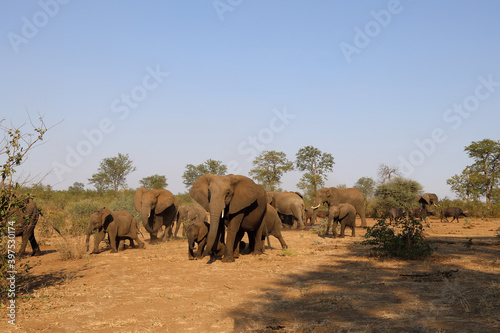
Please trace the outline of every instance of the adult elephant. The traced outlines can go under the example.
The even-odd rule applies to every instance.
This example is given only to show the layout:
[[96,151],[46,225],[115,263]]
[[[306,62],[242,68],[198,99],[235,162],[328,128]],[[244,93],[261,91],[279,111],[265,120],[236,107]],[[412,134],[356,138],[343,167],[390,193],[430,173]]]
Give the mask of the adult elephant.
[[268,192],[267,195],[268,202],[277,210],[281,217],[285,216],[284,220],[287,221],[286,216],[290,217],[293,224],[293,229],[298,226],[299,230],[304,228],[305,214],[305,210],[304,203],[303,199],[301,195],[295,192]]
[[217,247],[218,241],[224,241],[225,226],[227,226],[227,234],[222,262],[233,262],[235,246],[239,244],[235,241],[247,231],[250,244],[250,249],[256,253],[262,253],[262,242],[261,238],[263,226],[262,222],[266,212],[267,204],[266,194],[264,190],[249,178],[241,175],[230,175],[220,176],[209,174],[205,174],[194,183],[190,191],[191,197],[210,213],[210,229],[208,234],[206,251],[211,257],[209,262],[213,262],[217,256]]
[[317,220],[316,219],[316,211],[322,203],[327,203],[329,207],[333,205],[338,205],[342,203],[348,203],[352,205],[356,209],[356,213],[360,216],[363,228],[367,226],[365,215],[365,211],[364,198],[360,191],[354,188],[343,189],[339,189],[334,187],[324,188],[318,190],[314,202],[314,207],[311,207],[316,210],[313,216],[313,221]]
[[91,214],[89,220],[86,241],[86,249],[89,250],[89,242],[90,236],[94,230],[99,230],[94,239],[94,248],[93,253],[99,253],[99,244],[104,238],[106,233],[108,233],[111,247],[111,252],[116,252],[123,249],[123,241],[128,238],[133,246],[134,239],[138,244],[140,248],[144,248],[144,243],[138,238],[138,222],[127,210],[111,211],[104,207]]
[[421,207],[427,211],[428,211],[430,206],[433,205],[436,207],[437,207],[438,203],[439,203],[437,195],[433,193],[424,193],[419,199],[418,197],[418,202],[423,206]]
[[[34,231],[40,215],[40,212],[35,202],[30,198],[27,203],[23,209],[18,209],[11,215],[10,220],[15,221],[14,225],[15,231],[15,236],[18,237],[22,236],[22,241],[20,249],[18,253],[19,257],[23,256],[28,242],[29,241],[33,250],[32,255],[37,256],[42,255],[38,244],[35,238]],[[7,223],[6,227],[12,227],[11,223]],[[6,235],[8,230],[5,230]]]
[[166,240],[168,227],[172,225],[175,219],[178,209],[178,201],[170,191],[163,189],[154,189],[149,191],[145,188],[141,187],[136,192],[134,196],[134,205],[136,209],[141,215],[143,224],[146,230],[150,235],[151,243],[156,243],[159,241],[157,235],[163,224],[165,227],[165,232],[163,233],[162,240]]

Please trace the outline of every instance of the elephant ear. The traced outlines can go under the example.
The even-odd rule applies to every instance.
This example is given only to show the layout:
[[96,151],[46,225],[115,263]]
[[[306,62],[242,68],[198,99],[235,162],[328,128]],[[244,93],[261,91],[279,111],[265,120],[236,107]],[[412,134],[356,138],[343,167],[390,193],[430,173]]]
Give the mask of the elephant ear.
[[104,207],[101,210],[100,208],[101,223],[101,227],[103,227],[106,229],[110,222],[111,223],[114,219],[112,213],[108,208]]
[[256,201],[259,196],[263,191],[263,190],[259,185],[255,184],[252,180],[247,177],[239,175],[229,175],[232,187],[234,192],[230,203],[229,204],[229,214],[234,214],[249,206]]
[[143,194],[146,192],[148,192],[146,188],[142,187],[136,191],[136,192],[133,199],[135,208],[139,213],[141,211],[142,201]]
[[198,243],[202,241],[208,234],[209,229],[208,228],[208,223],[201,223],[198,229],[198,233],[197,240]]
[[166,190],[158,190],[157,197],[157,201],[155,209],[155,214],[160,214],[166,209],[175,203],[175,199],[173,195],[170,191]]
[[343,219],[349,214],[350,210],[348,206],[346,205],[340,205],[339,208],[339,219]]
[[193,185],[190,191],[191,197],[197,202],[207,211],[209,211],[208,186],[214,175],[209,174],[205,174],[200,177]]

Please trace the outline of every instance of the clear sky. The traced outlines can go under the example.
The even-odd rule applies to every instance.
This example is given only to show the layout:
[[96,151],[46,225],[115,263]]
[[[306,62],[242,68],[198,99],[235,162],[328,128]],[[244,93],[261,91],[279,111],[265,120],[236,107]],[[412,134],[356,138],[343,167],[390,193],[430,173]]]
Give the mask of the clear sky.
[[[471,163],[463,148],[472,142],[486,138],[500,140],[500,1],[372,1],[209,0],[189,1],[92,1],[72,0],[2,1],[0,5],[0,117],[18,124],[26,120],[26,110],[35,118],[41,113],[46,124],[54,126],[23,167],[24,173],[43,174],[53,170],[42,182],[63,190],[78,181],[90,188],[88,180],[104,158],[128,153],[137,169],[127,178],[128,186],[136,188],[140,179],[153,174],[165,174],[172,193],[185,192],[182,177],[186,164],[198,164],[210,158],[223,161],[232,172],[247,175],[254,156],[264,150],[284,151],[292,161],[300,148],[311,145],[333,155],[335,164],[326,186],[353,185],[362,176],[377,178],[377,168],[382,163],[399,167],[405,175],[420,182],[426,191],[453,198],[445,181]],[[295,191],[301,173],[293,171],[284,177],[282,188]]]

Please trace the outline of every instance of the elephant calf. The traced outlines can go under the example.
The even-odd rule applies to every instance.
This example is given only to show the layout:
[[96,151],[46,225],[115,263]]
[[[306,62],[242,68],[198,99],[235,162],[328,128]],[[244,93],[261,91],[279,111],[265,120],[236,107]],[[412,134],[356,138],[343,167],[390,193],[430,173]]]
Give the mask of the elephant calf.
[[405,214],[404,210],[401,208],[393,208],[389,209],[388,215],[390,223],[399,221],[399,220],[403,218]]
[[263,241],[267,235],[268,239],[268,247],[271,247],[269,240],[269,235],[276,237],[280,242],[282,249],[286,249],[287,245],[285,241],[282,236],[281,231],[282,223],[280,218],[275,208],[269,204],[268,204],[266,213],[264,217],[263,223],[265,224],[262,235],[262,239]]
[[331,205],[329,208],[329,213],[327,229],[325,235],[328,235],[329,229],[333,221],[333,226],[332,230],[333,234],[333,237],[337,237],[337,223],[340,222],[341,224],[341,228],[340,237],[344,238],[345,234],[345,227],[348,226],[352,229],[352,237],[355,237],[355,231],[356,211],[355,207],[348,203],[342,203],[338,205]]
[[134,240],[138,243],[139,248],[144,248],[144,243],[138,238],[138,222],[127,210],[111,211],[104,207],[91,214],[88,225],[88,229],[86,241],[87,252],[89,249],[89,241],[91,233],[96,229],[99,231],[94,238],[94,248],[93,253],[99,253],[99,244],[104,238],[106,233],[108,233],[112,253],[118,252],[118,250],[123,250],[123,239],[129,239],[132,245]]
[[447,217],[452,217],[454,218],[450,221],[452,222],[456,219],[458,223],[459,221],[459,217],[461,216],[468,217],[468,212],[461,209],[457,207],[447,207],[449,208],[444,208],[441,212],[441,222],[443,222],[443,217],[447,223],[448,222]]
[[[187,226],[186,231],[188,243],[188,256],[190,260],[201,259],[204,255],[204,251],[206,246],[208,231],[209,233],[210,224],[204,221],[197,221],[192,223]],[[217,248],[218,251],[217,255],[222,256],[224,252],[225,247],[223,243],[219,242]],[[197,245],[197,249],[195,254],[195,242]]]

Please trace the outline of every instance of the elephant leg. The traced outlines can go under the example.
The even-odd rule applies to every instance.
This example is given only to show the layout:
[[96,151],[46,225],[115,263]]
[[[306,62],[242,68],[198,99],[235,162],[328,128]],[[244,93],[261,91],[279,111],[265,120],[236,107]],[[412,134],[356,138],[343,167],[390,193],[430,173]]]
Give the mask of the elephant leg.
[[305,228],[303,220],[303,213],[299,210],[295,209],[292,210],[293,215],[297,221],[299,231]]
[[333,224],[332,229],[333,237],[337,237],[337,231],[338,221],[335,219],[333,219]]
[[151,244],[155,244],[159,243],[160,240],[159,239],[157,235],[157,233],[150,233],[150,242]]
[[124,251],[125,247],[125,241],[124,239],[120,239],[117,241],[118,245],[118,249],[116,250],[120,251]]
[[287,249],[288,247],[286,243],[281,234],[277,234],[279,235],[272,235],[278,239],[281,245],[282,249]]
[[365,214],[365,209],[364,202],[359,208],[359,212],[357,209],[357,214],[359,215],[361,219],[361,223],[362,227],[367,227],[367,224]]
[[[177,238],[177,235],[181,224],[183,224],[180,220],[176,222],[175,230],[173,236],[175,238]],[[184,237],[184,233],[183,231],[183,235]]]
[[328,217],[327,228],[325,234],[326,235],[328,235],[330,228],[332,225],[333,221],[333,217],[328,216],[330,217]]
[[41,252],[38,244],[35,238],[34,233],[30,238],[29,240],[33,251],[32,256],[40,256],[41,254]]
[[201,240],[198,244],[198,248],[196,254],[196,258],[203,258],[203,254],[205,249],[207,240],[206,237],[205,238]]
[[[253,238],[255,242],[253,253],[259,255],[264,253],[264,243],[262,239],[262,236],[265,225],[265,223],[262,219],[262,222],[260,226],[257,231],[253,232]],[[249,244],[252,244],[251,240]],[[249,235],[249,240],[250,238],[250,233]]]
[[234,255],[234,247],[237,234],[240,228],[243,217],[243,214],[239,214],[229,221],[229,224],[227,228],[226,247],[224,253],[224,257],[222,258],[222,262],[235,262]]
[[[107,235],[109,235],[110,244],[111,248],[111,253],[115,253],[118,252],[117,245],[117,238],[116,233],[112,232],[111,232]],[[118,242],[119,244],[119,239]]]
[[102,230],[95,234],[94,239],[94,249],[92,253],[99,253],[99,245],[104,238],[105,238],[105,234],[104,230]]
[[239,230],[236,236],[234,247],[235,247],[233,253],[234,258],[239,258],[240,252],[240,246],[239,246],[242,239],[244,235],[244,231],[240,230]]
[[345,231],[346,223],[345,218],[344,220],[340,222],[341,228],[340,234],[340,238],[344,238],[345,236]]
[[[136,234],[134,240],[137,242],[139,250],[140,249],[144,249],[145,245],[144,246],[144,242],[143,242],[139,239],[137,235]],[[133,240],[131,240],[131,243],[133,243]]]

